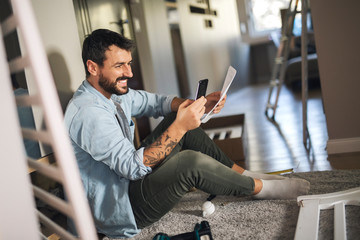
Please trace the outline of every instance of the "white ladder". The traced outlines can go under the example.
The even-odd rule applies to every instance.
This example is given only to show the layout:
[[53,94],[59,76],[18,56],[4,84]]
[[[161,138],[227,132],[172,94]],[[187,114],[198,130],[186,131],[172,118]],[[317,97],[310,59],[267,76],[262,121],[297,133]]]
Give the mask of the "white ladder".
[[327,209],[334,209],[334,240],[347,240],[346,231],[346,226],[345,205],[355,205],[360,206],[360,187],[356,188],[343,191],[325,194],[315,195],[300,196],[296,199],[300,208],[295,236],[295,240],[299,240],[318,239],[318,232],[320,216],[320,210]]
[[[280,44],[275,61],[271,78],[268,97],[265,111],[265,115],[273,121],[275,121],[275,115],[278,105],[279,95],[284,82],[287,62],[289,56],[290,40],[292,33],[295,16],[298,12],[297,8],[300,0],[294,0],[296,1],[294,5],[292,0],[290,0],[289,7],[286,14],[286,19],[284,23],[285,25],[282,31],[282,35]],[[307,103],[308,97],[308,53],[307,55],[308,48],[307,15],[310,10],[309,5],[309,0],[301,0],[301,16],[302,22],[301,45],[301,52],[302,62],[301,66],[302,98],[302,122],[303,142],[307,151],[310,151],[311,145],[310,137],[308,129]],[[274,102],[272,104],[272,93],[276,87],[276,94]],[[272,115],[271,117],[268,110],[272,109]]]
[[[4,173],[0,174],[0,189],[3,193],[0,218],[0,239],[38,239],[44,236],[38,232],[39,225],[35,215],[35,206],[31,189],[27,168],[30,167],[49,178],[62,184],[67,200],[59,198],[33,185],[32,189],[35,196],[72,219],[80,239],[93,240],[97,239],[94,224],[81,181],[73,150],[64,125],[62,112],[53,79],[37,26],[30,1],[26,0],[10,0],[13,14],[1,23],[0,38],[0,73],[1,79],[0,92],[3,116],[1,127],[0,145],[1,149],[1,168]],[[38,141],[51,147],[56,159],[56,166],[41,163],[26,156],[22,142],[21,133],[24,138]],[[16,112],[16,106],[24,106],[42,108],[46,129],[42,130],[21,128]],[[37,91],[34,95],[14,97],[10,82],[10,74],[23,71],[30,71],[34,78],[34,85]],[[8,62],[6,58],[4,43],[4,37],[17,30],[22,50],[22,55]],[[38,212],[37,214],[40,222],[59,235],[63,239],[78,239],[76,237],[50,219]],[[4,206],[3,202],[9,204]]]
[[[297,9],[299,0],[295,0],[295,4],[293,4],[293,0],[290,0],[289,6],[286,12],[284,23],[280,40],[280,43],[278,47],[276,56],[273,68],[269,86],[269,92],[265,112],[266,115],[274,120],[276,111],[278,104],[279,95],[284,81],[287,63],[289,57],[290,49],[290,45],[295,16],[298,11]],[[272,98],[273,91],[276,91],[275,99]],[[272,116],[270,116],[269,109],[272,109]]]

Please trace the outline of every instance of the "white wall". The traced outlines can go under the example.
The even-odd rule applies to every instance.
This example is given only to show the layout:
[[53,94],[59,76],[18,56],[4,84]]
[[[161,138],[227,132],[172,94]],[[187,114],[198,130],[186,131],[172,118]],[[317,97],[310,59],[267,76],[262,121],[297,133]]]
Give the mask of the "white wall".
[[[64,0],[60,1],[54,0],[32,0],[32,5],[43,43],[50,65],[62,108],[64,110],[73,93],[85,78],[85,74],[81,58],[81,50],[72,0]],[[39,130],[44,127],[44,122],[42,109],[35,107],[33,109],[36,126]],[[26,71],[26,75],[27,83],[30,94],[36,93],[31,72]],[[42,155],[45,155],[53,151],[45,146],[41,146]]]
[[131,1],[130,5],[134,26],[135,37],[139,55],[144,87],[147,91],[165,94],[173,94],[178,95],[179,93],[177,85],[177,81],[174,58],[171,43],[171,39],[169,27],[167,20],[165,4],[163,0],[154,0],[150,1],[146,0],[140,1]]
[[32,0],[33,6],[40,32],[49,61],[53,74],[56,86],[59,92],[60,99],[64,108],[72,94],[78,87],[85,78],[85,73],[81,58],[81,48],[80,43],[72,0],[45,0]]
[[[130,1],[131,14],[134,25],[135,38],[139,55],[140,64],[143,81],[144,89],[150,92],[158,93],[168,95],[179,95],[174,58],[171,43],[171,39],[169,27],[167,20],[165,4],[163,0],[139,0],[135,1]],[[152,130],[156,127],[160,120],[151,118],[150,123]]]
[[311,5],[317,51],[320,76],[324,106],[326,117],[329,140],[327,144],[327,150],[329,154],[332,153],[353,152],[360,151],[360,129],[359,125],[360,119],[360,96],[359,92],[360,88],[359,70],[360,62],[359,58],[360,54],[360,33],[358,13],[360,6],[360,2],[348,0],[343,1],[329,0],[324,8],[324,2],[319,0],[312,0]]
[[[241,42],[241,38],[239,24],[236,1],[232,0],[210,0],[211,9],[216,10],[218,16],[191,13],[189,9],[189,5],[197,5],[195,0],[183,0],[177,2],[178,6],[180,21],[180,28],[186,63],[190,88],[192,92],[191,95],[195,95],[196,85],[198,80],[205,78],[209,79],[208,93],[220,90],[222,86],[228,66],[231,65],[237,69],[237,74],[232,87],[236,88],[243,86],[248,82],[249,74],[249,46]],[[205,19],[212,20],[213,28],[205,28]]]

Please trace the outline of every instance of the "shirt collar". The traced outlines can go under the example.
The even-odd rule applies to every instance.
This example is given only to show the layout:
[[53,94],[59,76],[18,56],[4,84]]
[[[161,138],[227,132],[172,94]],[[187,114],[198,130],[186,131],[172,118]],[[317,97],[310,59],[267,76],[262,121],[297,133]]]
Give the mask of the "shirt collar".
[[100,101],[101,99],[101,104],[102,102],[104,106],[113,110],[116,112],[116,107],[113,101],[112,100],[107,98],[91,85],[88,81],[89,80],[84,80],[83,84],[85,89],[91,93],[97,96]]

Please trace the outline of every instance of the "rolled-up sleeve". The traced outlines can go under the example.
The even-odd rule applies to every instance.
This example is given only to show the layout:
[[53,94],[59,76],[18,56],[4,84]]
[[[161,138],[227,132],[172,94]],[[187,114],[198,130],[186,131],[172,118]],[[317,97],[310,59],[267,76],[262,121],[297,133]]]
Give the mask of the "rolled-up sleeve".
[[92,107],[82,108],[74,115],[73,120],[70,126],[70,136],[75,143],[95,160],[105,164],[119,176],[132,180],[136,180],[141,178],[151,172],[151,168],[144,165],[143,162],[143,148],[136,150],[132,143],[125,137],[114,115],[106,109],[98,107]]
[[124,95],[118,97],[118,101],[123,103],[122,106],[126,114],[129,114],[128,117],[140,117],[144,116],[156,118],[160,116],[165,116],[171,112],[171,103],[175,95],[167,96],[159,94],[150,93],[145,91],[139,90],[134,90],[130,89],[128,94]]

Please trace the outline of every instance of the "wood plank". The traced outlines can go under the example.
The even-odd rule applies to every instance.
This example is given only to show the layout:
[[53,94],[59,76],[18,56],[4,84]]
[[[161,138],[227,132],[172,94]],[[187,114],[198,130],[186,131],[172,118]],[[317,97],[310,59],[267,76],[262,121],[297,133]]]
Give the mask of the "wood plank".
[[251,85],[233,92],[229,94],[225,106],[221,112],[217,117],[243,114],[246,116],[245,129],[247,140],[247,153],[244,166],[249,170],[267,172],[276,171],[288,168],[293,168],[297,172],[338,169],[360,169],[360,153],[329,155],[326,150],[326,142],[328,138],[325,115],[322,103],[321,92],[320,88],[309,89],[308,110],[308,127],[312,144],[312,149],[310,153],[304,148],[302,136],[301,95],[301,91],[294,91],[285,86],[282,88],[279,99],[279,104],[274,122],[269,121],[264,114],[269,84],[263,84]]

